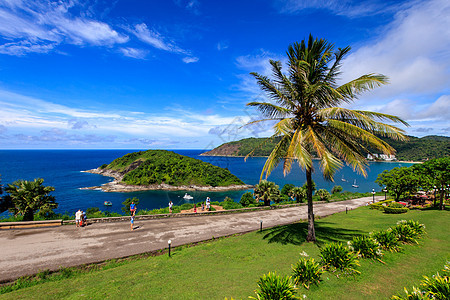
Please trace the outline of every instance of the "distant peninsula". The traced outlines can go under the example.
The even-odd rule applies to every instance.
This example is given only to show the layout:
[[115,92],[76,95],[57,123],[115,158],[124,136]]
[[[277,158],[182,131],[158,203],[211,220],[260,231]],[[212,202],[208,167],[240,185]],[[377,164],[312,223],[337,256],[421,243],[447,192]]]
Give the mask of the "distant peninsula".
[[116,159],[109,164],[105,164],[96,169],[85,171],[86,172],[98,174],[114,178],[115,180],[101,186],[82,188],[83,189],[100,189],[106,192],[127,192],[147,190],[176,190],[191,191],[195,190],[210,191],[216,191],[239,190],[252,188],[252,185],[247,185],[234,175],[227,169],[221,168],[197,159],[177,154],[171,151],[161,150],[149,150],[130,153]]
[[[420,138],[408,136],[409,140],[405,142],[385,138],[381,138],[390,144],[396,150],[395,159],[401,161],[413,161],[418,162],[440,157],[450,156],[450,137],[442,136],[428,136]],[[206,156],[246,156],[253,150],[253,156],[268,156],[276,144],[279,139],[255,138],[247,138],[242,140],[225,143],[217,147],[210,151],[200,154]]]

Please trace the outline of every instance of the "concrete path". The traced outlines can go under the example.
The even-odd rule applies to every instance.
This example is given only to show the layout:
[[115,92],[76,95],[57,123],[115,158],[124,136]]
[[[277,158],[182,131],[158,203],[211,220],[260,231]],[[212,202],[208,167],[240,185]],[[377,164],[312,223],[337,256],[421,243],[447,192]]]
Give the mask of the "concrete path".
[[[289,208],[222,215],[210,215],[195,217],[183,217],[136,221],[134,231],[130,231],[130,223],[126,222],[93,224],[83,228],[77,228],[73,226],[64,226],[53,228],[17,229],[0,231],[0,282],[15,279],[21,276],[34,274],[45,269],[55,270],[61,267],[67,267],[103,261],[109,259],[124,257],[166,248],[168,240],[172,240],[172,246],[177,246],[232,234],[258,230],[262,219],[264,228],[293,223],[297,221],[307,219],[307,206],[298,206]],[[372,201],[372,197],[368,197],[346,201],[313,205],[316,216],[325,216],[339,212],[363,206]],[[375,200],[385,200],[383,195]]]

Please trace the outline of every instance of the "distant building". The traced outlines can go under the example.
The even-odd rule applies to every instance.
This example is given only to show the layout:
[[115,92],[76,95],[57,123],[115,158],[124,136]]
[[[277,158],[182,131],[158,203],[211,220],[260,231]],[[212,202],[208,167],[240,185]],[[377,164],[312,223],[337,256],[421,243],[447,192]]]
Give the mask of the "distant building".
[[396,159],[395,155],[377,154],[368,154],[367,157],[368,160],[378,160],[391,161],[396,160]]

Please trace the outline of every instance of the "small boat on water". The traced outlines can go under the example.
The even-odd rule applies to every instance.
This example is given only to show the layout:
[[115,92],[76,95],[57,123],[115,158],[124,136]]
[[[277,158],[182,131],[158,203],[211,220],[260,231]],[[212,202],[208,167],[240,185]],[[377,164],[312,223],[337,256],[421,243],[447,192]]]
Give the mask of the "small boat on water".
[[186,192],[185,195],[182,197],[186,200],[190,200],[194,198],[192,196],[187,194]]
[[355,178],[353,185],[352,183],[352,187],[355,188],[359,188],[359,184],[358,186]]
[[104,201],[104,206],[112,206],[112,202],[110,201]]
[[346,182],[348,181],[344,178],[344,175],[342,175],[341,181]]

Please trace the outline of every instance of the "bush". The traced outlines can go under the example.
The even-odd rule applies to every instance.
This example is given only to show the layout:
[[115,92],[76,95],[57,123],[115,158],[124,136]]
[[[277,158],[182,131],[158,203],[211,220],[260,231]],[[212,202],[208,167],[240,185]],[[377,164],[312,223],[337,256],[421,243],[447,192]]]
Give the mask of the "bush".
[[405,207],[400,208],[384,207],[384,212],[388,214],[398,214],[405,213],[409,211],[409,209]]
[[381,202],[372,203],[369,205],[371,210],[372,209],[384,210],[384,207],[393,201],[391,198],[390,200],[380,201]]
[[402,220],[397,222],[397,226],[399,224],[404,224],[410,227],[419,235],[424,234],[425,232],[425,225],[418,222],[418,221],[411,220],[405,221],[407,220]]
[[371,234],[374,239],[380,244],[381,248],[387,251],[396,252],[400,250],[398,238],[396,234],[391,230],[393,229],[389,229],[387,230],[375,232]]
[[314,194],[319,197],[320,201],[329,201],[331,197],[330,193],[326,190],[324,189],[320,189]]
[[311,258],[311,259],[300,258],[300,259],[295,266],[292,266],[293,275],[292,277],[296,286],[301,284],[308,289],[311,284],[316,284],[317,286],[320,281],[321,276],[324,272],[322,267]]
[[331,191],[332,194],[336,194],[342,192],[343,188],[341,187],[343,186],[337,185],[333,187]]
[[347,274],[361,273],[355,269],[359,266],[356,254],[352,252],[349,248],[345,247],[342,243],[337,243],[333,242],[327,244],[320,249],[321,255],[321,259],[325,269],[334,269],[342,271]]
[[393,233],[397,235],[399,241],[405,243],[418,243],[416,239],[415,239],[418,235],[418,233],[413,229],[409,226],[405,224],[400,223],[393,227],[392,229]]
[[219,204],[226,210],[233,209],[238,209],[243,207],[240,203],[234,202],[231,198],[227,197],[223,200],[225,201]]
[[393,208],[404,208],[405,206],[397,202],[392,202],[388,204],[388,207]]
[[299,299],[295,296],[296,288],[292,282],[290,276],[283,277],[276,275],[276,272],[273,273],[269,272],[268,274],[261,277],[258,282],[258,286],[260,290],[255,290],[256,297],[258,298],[248,297],[252,299],[265,300],[279,300]]
[[382,255],[382,251],[381,251],[379,242],[374,239],[370,236],[364,235],[360,236],[357,236],[353,237],[352,242],[349,242],[349,246],[352,251],[356,251],[360,257],[376,259],[381,257]]
[[242,195],[239,203],[244,207],[248,207],[251,204],[253,204],[257,202],[254,198],[252,193],[251,192],[247,192]]

